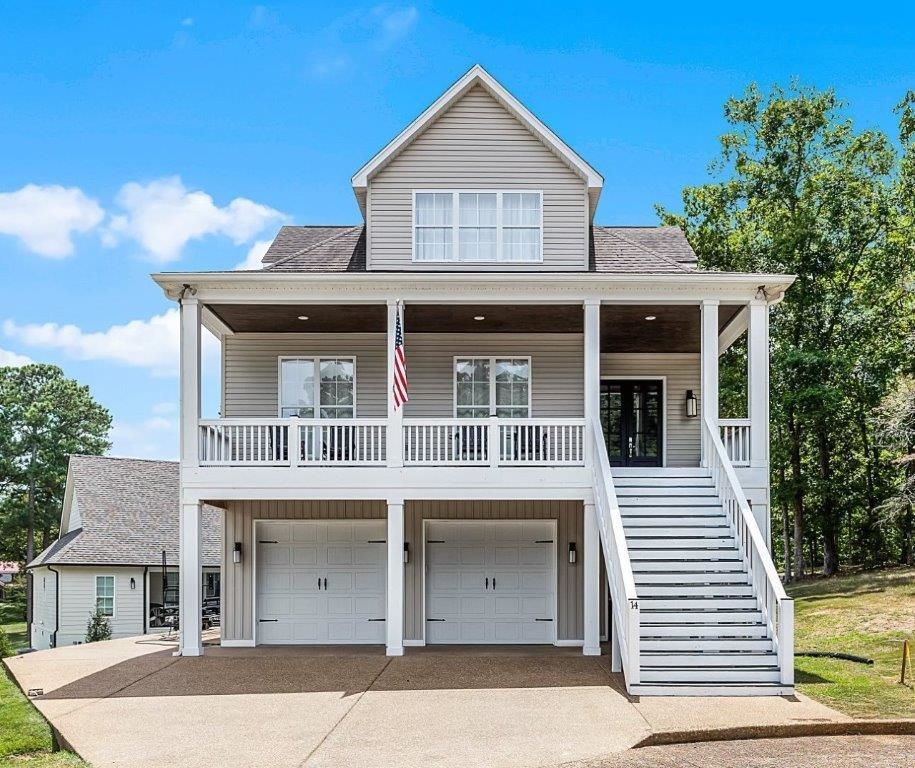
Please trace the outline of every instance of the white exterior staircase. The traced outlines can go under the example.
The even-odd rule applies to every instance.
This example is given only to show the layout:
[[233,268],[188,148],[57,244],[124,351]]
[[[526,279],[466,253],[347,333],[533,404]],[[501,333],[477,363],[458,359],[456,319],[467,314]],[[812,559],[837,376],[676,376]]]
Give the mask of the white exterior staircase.
[[614,662],[623,673],[629,693],[640,695],[781,695],[793,693],[793,604],[784,592],[770,556],[714,426],[705,422],[704,468],[663,469],[653,468],[610,470],[600,433],[594,424],[595,448],[595,498],[608,575],[615,629]]

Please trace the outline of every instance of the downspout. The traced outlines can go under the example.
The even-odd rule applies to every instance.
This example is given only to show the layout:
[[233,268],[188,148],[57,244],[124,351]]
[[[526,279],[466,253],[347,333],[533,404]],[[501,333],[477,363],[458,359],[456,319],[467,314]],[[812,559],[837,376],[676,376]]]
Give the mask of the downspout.
[[59,575],[59,571],[55,570],[53,566],[48,565],[48,570],[55,574],[55,615],[54,630],[52,634],[51,645],[52,649],[57,647],[57,636],[59,629],[59,608],[60,602]]
[[148,579],[149,565],[144,566],[143,579],[143,634],[148,634],[149,607],[148,598]]

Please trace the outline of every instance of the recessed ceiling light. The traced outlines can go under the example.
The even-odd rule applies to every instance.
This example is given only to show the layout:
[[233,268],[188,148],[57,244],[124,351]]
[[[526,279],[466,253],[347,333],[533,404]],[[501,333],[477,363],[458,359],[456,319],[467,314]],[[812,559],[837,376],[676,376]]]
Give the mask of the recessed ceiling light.
[[472,318],[476,321],[481,321],[485,320],[485,316],[481,315],[477,315]]
[[646,322],[647,321],[652,321],[656,320],[656,316],[654,315],[649,315],[645,317]]
[[298,318],[299,320],[306,321],[309,319],[309,316],[305,315],[302,315],[298,316]]

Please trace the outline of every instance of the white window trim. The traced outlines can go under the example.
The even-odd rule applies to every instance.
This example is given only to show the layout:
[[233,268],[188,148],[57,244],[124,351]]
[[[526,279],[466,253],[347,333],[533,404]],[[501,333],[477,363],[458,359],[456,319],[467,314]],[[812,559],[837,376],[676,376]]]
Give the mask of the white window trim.
[[[531,264],[539,264],[543,263],[544,241],[543,212],[544,214],[543,193],[542,189],[472,189],[413,189],[411,197],[411,262],[419,264],[455,264],[508,265],[517,266]],[[497,255],[495,260],[473,260],[463,261],[458,258],[459,250],[459,194],[496,194],[496,249]],[[521,261],[502,260],[503,231],[502,216],[502,195],[506,193],[518,193],[537,194],[539,198],[539,251],[536,259]],[[452,258],[439,260],[417,259],[416,248],[416,194],[452,194]],[[433,228],[447,228],[445,227],[429,227]]]
[[283,419],[282,412],[283,408],[282,397],[282,370],[283,362],[292,360],[299,361],[312,361],[315,365],[314,388],[314,419],[321,419],[320,412],[320,361],[337,360],[347,360],[352,362],[353,370],[353,419],[357,414],[357,374],[356,357],[351,355],[288,355],[278,357],[277,370],[278,381],[277,396],[277,416]]
[[528,399],[527,406],[528,414],[527,418],[533,418],[532,402],[533,380],[533,369],[531,356],[506,354],[490,355],[466,354],[468,355],[454,355],[452,367],[453,401],[453,417],[458,419],[457,412],[458,408],[457,399],[457,385],[456,368],[458,360],[488,360],[490,373],[489,380],[489,417],[495,416],[497,408],[495,393],[495,364],[497,360],[527,360],[529,374],[528,383]]
[[93,614],[98,610],[98,602],[99,598],[98,587],[100,578],[110,578],[112,581],[112,593],[111,597],[112,601],[112,613],[105,617],[111,620],[115,619],[117,611],[116,607],[117,581],[115,576],[111,574],[96,574],[94,577],[94,590],[95,596]]

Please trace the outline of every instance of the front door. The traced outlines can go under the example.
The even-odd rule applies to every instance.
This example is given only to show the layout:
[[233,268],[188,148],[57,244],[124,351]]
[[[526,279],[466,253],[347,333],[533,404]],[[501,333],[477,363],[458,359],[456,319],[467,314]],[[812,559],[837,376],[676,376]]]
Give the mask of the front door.
[[654,467],[662,465],[663,448],[662,443],[662,407],[663,397],[661,381],[615,380],[602,380],[600,395],[600,412],[610,464],[614,466]]

